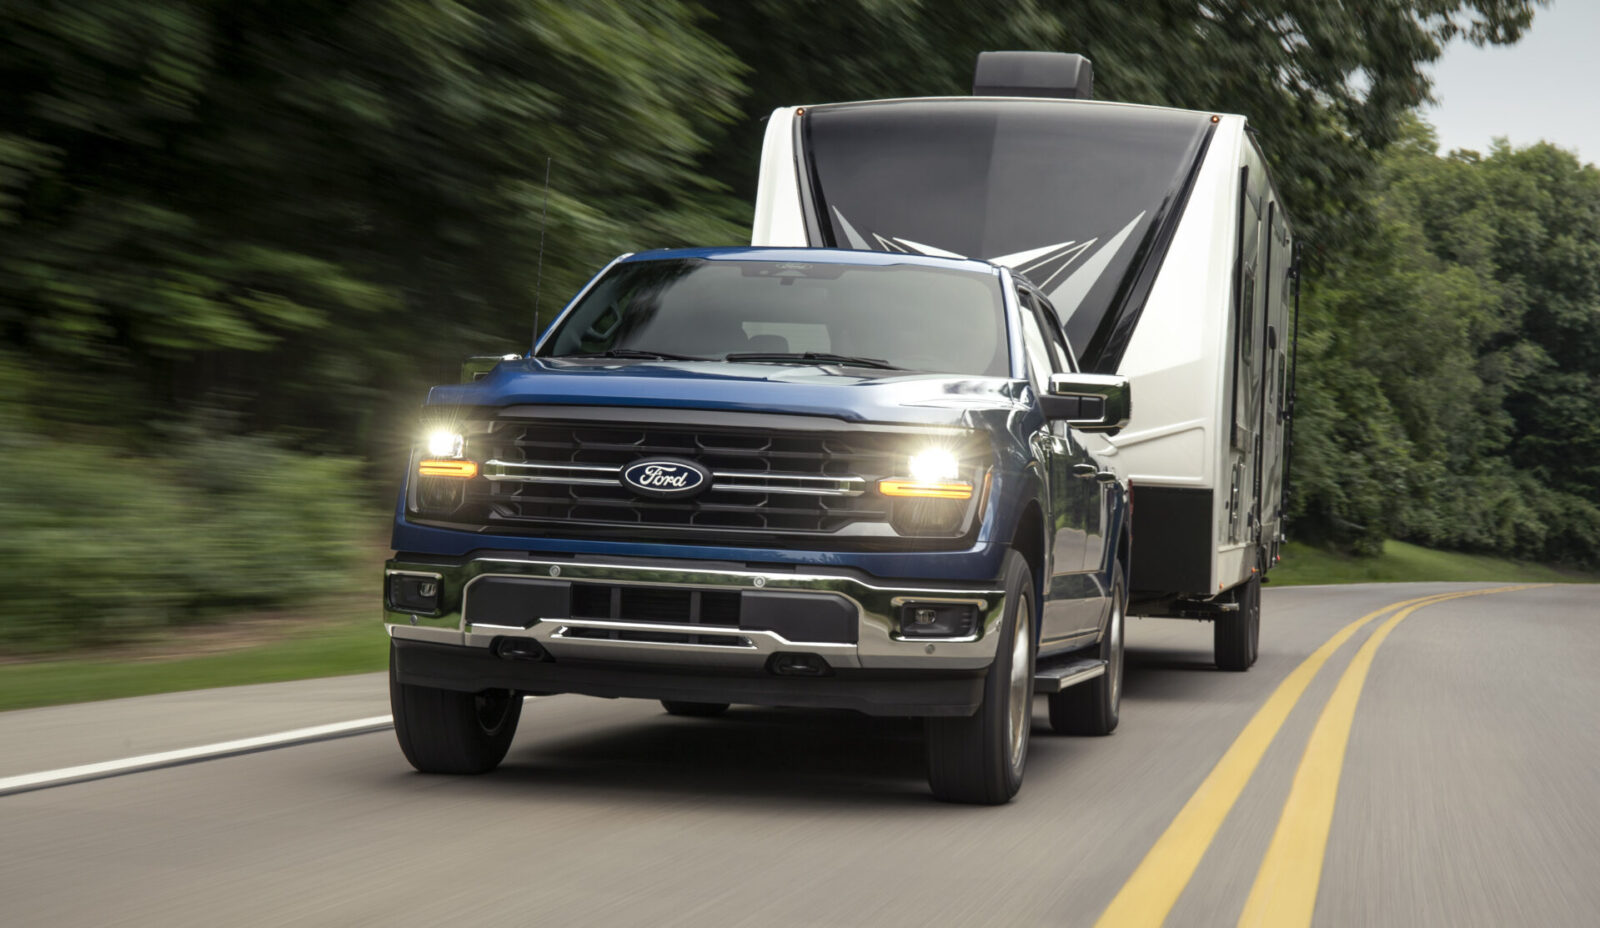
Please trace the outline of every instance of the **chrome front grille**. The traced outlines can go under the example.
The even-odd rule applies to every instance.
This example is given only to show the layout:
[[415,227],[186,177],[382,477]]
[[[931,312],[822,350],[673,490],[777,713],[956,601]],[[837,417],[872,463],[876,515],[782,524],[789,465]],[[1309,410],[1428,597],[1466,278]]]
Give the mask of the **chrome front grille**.
[[[491,524],[783,533],[833,533],[852,528],[858,533],[891,535],[889,501],[871,491],[876,479],[894,474],[905,460],[906,437],[893,434],[782,433],[709,427],[606,425],[504,419],[495,421],[486,435],[476,439],[474,453],[482,456],[488,520]],[[640,497],[620,481],[621,470],[629,464],[652,455],[692,459],[711,471],[711,488],[696,496],[681,500]]]
[[[745,471],[721,470],[712,472],[715,489],[722,492],[832,496],[860,496],[864,491],[866,480],[858,476],[814,476],[799,474],[781,474]],[[610,466],[534,463],[491,460],[485,463],[482,472],[487,480],[511,482],[611,486],[619,483],[622,465]]]

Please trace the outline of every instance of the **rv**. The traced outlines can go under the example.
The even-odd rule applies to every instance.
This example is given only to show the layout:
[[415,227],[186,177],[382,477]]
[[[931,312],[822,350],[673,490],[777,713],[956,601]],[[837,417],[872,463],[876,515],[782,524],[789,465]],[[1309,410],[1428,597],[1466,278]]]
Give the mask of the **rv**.
[[1125,376],[1138,399],[1125,429],[1073,436],[1132,486],[1131,614],[1212,620],[1216,666],[1239,672],[1254,664],[1259,636],[1260,587],[1284,537],[1285,469],[1292,401],[1293,349],[1290,308],[1296,287],[1295,236],[1258,144],[1244,116],[1092,100],[1092,67],[1083,56],[1040,52],[987,52],[979,56],[972,96],[883,100],[788,107],[773,111],[766,129],[752,239],[754,245],[842,248],[988,260],[1010,268],[1049,300],[1083,371]]

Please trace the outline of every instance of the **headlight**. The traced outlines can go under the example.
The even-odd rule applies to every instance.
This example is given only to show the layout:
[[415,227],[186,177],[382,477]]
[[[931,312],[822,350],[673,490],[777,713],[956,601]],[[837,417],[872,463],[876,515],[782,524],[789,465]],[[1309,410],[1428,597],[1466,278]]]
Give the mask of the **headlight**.
[[915,482],[928,484],[956,480],[959,476],[959,460],[953,452],[942,448],[929,448],[910,456],[908,467],[909,474]]
[[425,446],[428,458],[462,458],[464,447],[464,439],[461,434],[447,429],[436,429],[427,434],[425,441]]
[[943,448],[927,448],[910,456],[907,467],[909,478],[895,477],[879,480],[878,491],[885,496],[948,500],[967,500],[973,496],[973,484],[960,478],[960,461],[953,451]]

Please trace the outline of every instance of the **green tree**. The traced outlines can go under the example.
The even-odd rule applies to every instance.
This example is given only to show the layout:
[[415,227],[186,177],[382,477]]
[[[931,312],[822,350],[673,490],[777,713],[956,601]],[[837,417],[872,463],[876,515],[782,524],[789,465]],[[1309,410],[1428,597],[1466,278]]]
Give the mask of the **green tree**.
[[[138,421],[205,401],[241,404],[252,427],[312,425],[352,448],[371,409],[388,409],[469,349],[516,348],[531,328],[546,158],[554,158],[545,285],[552,294],[568,293],[596,262],[624,248],[737,238],[741,230],[720,218],[717,185],[697,174],[695,161],[733,109],[740,65],[695,27],[701,12],[677,0],[630,2],[367,0],[345,3],[280,0],[214,4],[194,0],[17,0],[0,16],[0,263],[0,332],[31,354],[117,384],[117,421]],[[96,394],[67,404],[97,407],[109,398]]]
[[1382,162],[1371,199],[1372,235],[1308,284],[1305,305],[1301,402],[1296,468],[1302,529],[1360,550],[1373,549],[1384,537],[1584,563],[1600,562],[1600,479],[1593,464],[1600,400],[1595,351],[1600,343],[1600,172],[1548,143],[1515,150],[1500,142],[1487,158],[1471,151],[1438,156],[1432,132],[1413,119]]

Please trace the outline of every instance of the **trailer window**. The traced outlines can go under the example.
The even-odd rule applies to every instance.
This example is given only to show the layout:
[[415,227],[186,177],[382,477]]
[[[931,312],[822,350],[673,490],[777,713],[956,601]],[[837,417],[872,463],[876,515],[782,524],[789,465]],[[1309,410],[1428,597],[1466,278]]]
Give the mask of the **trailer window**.
[[1123,315],[1140,307],[1120,307],[1121,296],[1151,250],[1151,240],[1197,163],[1210,127],[1208,115],[1177,110],[1044,100],[945,99],[822,106],[807,110],[802,129],[812,201],[823,246],[973,257],[1008,265],[1033,282],[1061,313],[1068,339],[1087,366],[1105,366],[1105,359],[1087,356],[1085,347],[1104,343]]

